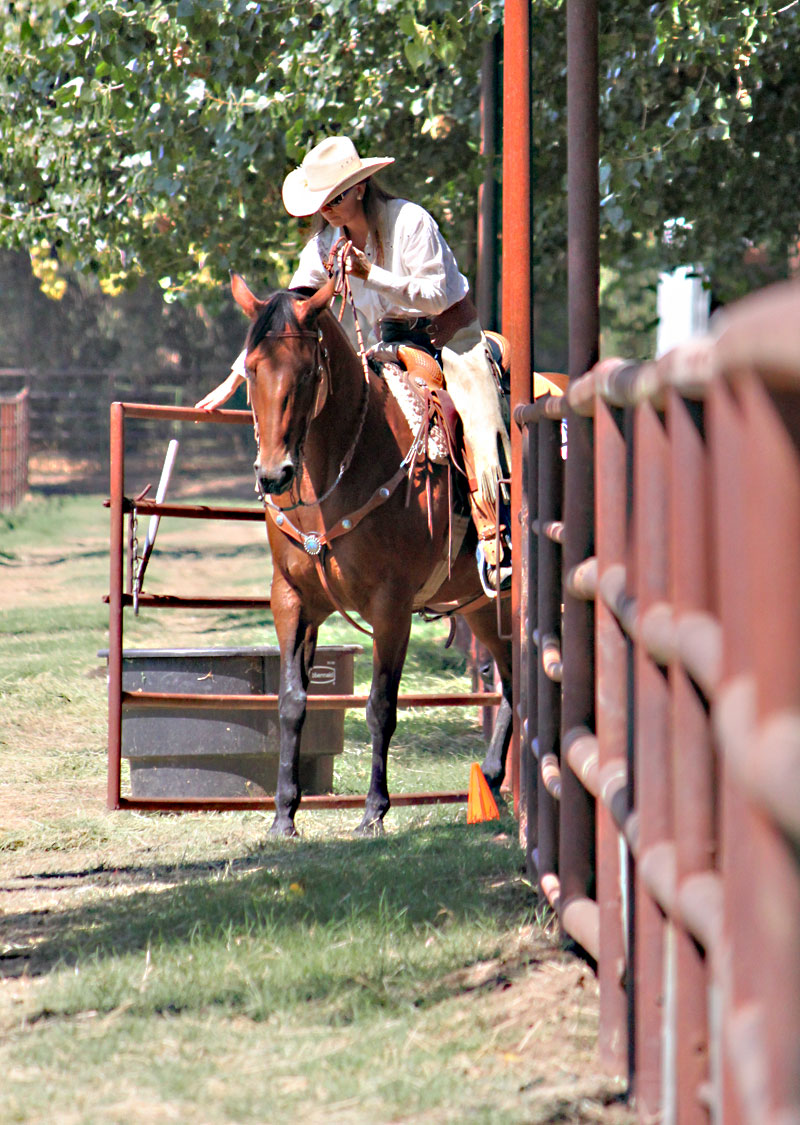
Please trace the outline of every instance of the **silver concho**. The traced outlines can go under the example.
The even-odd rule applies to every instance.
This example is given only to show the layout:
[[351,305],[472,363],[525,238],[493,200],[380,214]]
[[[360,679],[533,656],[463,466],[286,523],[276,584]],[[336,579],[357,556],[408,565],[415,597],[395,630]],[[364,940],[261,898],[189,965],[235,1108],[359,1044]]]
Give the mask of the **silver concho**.
[[306,553],[312,556],[316,556],[320,553],[322,546],[319,535],[311,533],[304,536],[303,542],[303,546]]

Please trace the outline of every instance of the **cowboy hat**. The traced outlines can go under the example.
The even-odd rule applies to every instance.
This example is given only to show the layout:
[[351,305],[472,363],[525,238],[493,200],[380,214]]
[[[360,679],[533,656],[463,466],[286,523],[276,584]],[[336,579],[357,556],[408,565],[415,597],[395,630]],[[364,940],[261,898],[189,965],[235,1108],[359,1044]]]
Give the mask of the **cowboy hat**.
[[394,158],[373,158],[364,160],[360,158],[352,141],[345,136],[333,136],[319,143],[307,154],[300,166],[289,173],[284,182],[282,193],[284,204],[289,214],[298,217],[308,216],[317,212],[329,200],[394,162]]

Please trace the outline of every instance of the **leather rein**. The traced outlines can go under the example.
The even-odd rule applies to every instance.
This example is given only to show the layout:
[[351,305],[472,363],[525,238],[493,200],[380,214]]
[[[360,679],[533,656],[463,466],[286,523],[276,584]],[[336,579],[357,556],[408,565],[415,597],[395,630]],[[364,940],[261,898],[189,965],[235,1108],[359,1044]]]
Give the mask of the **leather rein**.
[[[354,529],[366,516],[389,500],[404,477],[410,477],[425,435],[418,433],[393,476],[378,487],[364,504],[340,519],[329,530],[306,532],[294,524],[287,514],[301,507],[318,507],[332,494],[349,468],[362,434],[369,404],[370,374],[362,337],[358,329],[359,353],[364,374],[364,384],[358,420],[353,438],[340,464],[337,476],[323,494],[311,501],[304,501],[299,494],[296,502],[284,507],[256,486],[265,507],[265,512],[281,532],[299,546],[314,560],[319,580],[332,604],[355,628],[371,637],[373,633],[352,618],[332,592],[325,571],[325,557],[331,541]],[[330,357],[319,328],[315,333],[302,331],[275,333],[272,338],[295,337],[316,338],[314,366],[320,376],[315,400],[315,407],[310,416],[300,447],[304,445],[311,425],[322,409],[331,389]],[[356,312],[348,281],[343,269],[338,283],[344,299],[348,295]],[[258,441],[257,419],[253,408],[254,427]]]

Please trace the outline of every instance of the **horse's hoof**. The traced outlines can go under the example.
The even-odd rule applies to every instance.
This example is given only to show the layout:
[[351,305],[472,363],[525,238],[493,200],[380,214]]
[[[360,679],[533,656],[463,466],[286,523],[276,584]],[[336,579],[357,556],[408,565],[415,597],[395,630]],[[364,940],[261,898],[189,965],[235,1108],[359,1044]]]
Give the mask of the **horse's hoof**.
[[385,831],[382,818],[380,816],[373,818],[365,816],[361,823],[355,830],[355,835],[359,837],[376,837],[384,835]]
[[498,774],[488,773],[482,768],[483,775],[495,799],[499,794],[504,775],[504,771]]
[[272,837],[276,837],[298,839],[299,835],[293,821],[288,818],[282,818],[276,817],[271,826],[268,833]]

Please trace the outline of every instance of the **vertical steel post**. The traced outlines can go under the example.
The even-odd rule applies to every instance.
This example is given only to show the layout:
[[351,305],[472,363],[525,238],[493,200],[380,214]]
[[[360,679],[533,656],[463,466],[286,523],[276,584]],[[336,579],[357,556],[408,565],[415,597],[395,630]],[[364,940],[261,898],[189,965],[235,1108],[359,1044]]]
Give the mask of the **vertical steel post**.
[[[517,562],[520,572],[520,688],[517,706],[520,726],[520,763],[519,838],[526,851],[526,856],[530,855],[531,843],[528,819],[529,813],[529,803],[527,798],[532,782],[531,775],[537,764],[530,751],[531,741],[531,708],[529,694],[530,679],[529,670],[530,660],[537,661],[531,622],[530,591],[531,583],[529,570],[532,553],[530,547],[531,516],[530,511],[531,496],[527,488],[523,487],[521,494],[520,520],[522,553]],[[531,429],[526,425],[522,431],[522,459],[521,470],[523,482],[528,482],[530,475],[529,461],[531,445]]]
[[[599,328],[599,249],[597,0],[567,0],[567,116],[569,368],[570,378],[577,378],[592,367],[598,358]],[[593,421],[568,410],[565,512],[566,533],[563,562],[565,574],[594,553]],[[564,592],[564,608],[562,736],[582,725],[594,731],[594,610],[592,604]],[[594,872],[594,806],[590,795],[569,769],[562,771],[560,858],[561,910],[573,899],[591,895]]]
[[541,645],[537,646],[534,636],[537,626],[538,604],[538,538],[534,529],[534,521],[539,518],[538,491],[539,423],[533,422],[526,426],[525,433],[527,445],[527,470],[525,491],[527,499],[527,525],[523,529],[527,550],[525,617],[525,641],[527,649],[525,701],[526,705],[521,734],[521,755],[527,763],[522,794],[527,806],[526,829],[526,867],[530,880],[538,883],[539,871],[537,862],[539,830],[538,821],[538,762],[533,748],[538,736],[538,674]]
[[[603,802],[597,804],[597,894],[599,905],[599,946],[598,976],[600,989],[599,1048],[602,1065],[612,1074],[625,1074],[627,1067],[627,1002],[622,982],[626,967],[623,897],[627,892],[627,872],[621,858],[618,832],[610,812]],[[596,398],[595,410],[596,543],[598,580],[612,567],[624,565],[627,527],[626,492],[626,453],[621,412]],[[620,624],[599,595],[596,602],[596,668],[598,761],[601,777],[607,778],[612,769],[624,777],[627,733],[627,643]]]
[[[642,862],[650,849],[669,840],[671,831],[669,737],[670,707],[669,689],[665,671],[658,667],[639,636],[634,645],[634,704],[635,806],[638,814],[640,847],[636,876],[635,1006],[636,1023],[635,1064],[635,1095],[643,1118],[659,1115],[662,1093],[664,1027],[667,924],[641,875]],[[666,534],[668,506],[666,436],[662,420],[648,402],[636,408],[634,462],[634,523],[637,617],[639,623],[653,605],[665,599],[668,587]]]
[[538,604],[537,621],[539,640],[538,652],[537,735],[538,761],[537,770],[538,802],[538,873],[540,884],[543,876],[558,874],[559,832],[559,805],[542,783],[541,764],[547,755],[559,756],[561,704],[561,683],[547,675],[544,665],[545,644],[548,637],[560,641],[562,585],[561,576],[561,547],[544,534],[544,524],[562,519],[563,467],[560,450],[560,423],[542,419],[538,424],[539,437],[538,522]]
[[[710,610],[709,494],[703,404],[687,402],[671,390],[666,404],[670,451],[670,598],[677,623],[688,614]],[[707,707],[680,659],[674,659],[670,668],[672,691],[672,744],[673,832],[676,849],[676,877],[678,885],[685,877],[712,869],[714,861],[715,808],[715,775]],[[688,1125],[701,1125],[708,1120],[708,1110],[700,1101],[699,1091],[708,1078],[708,971],[706,958],[686,930],[675,926],[675,1105],[677,1120]]]
[[[721,746],[720,780],[719,849],[718,865],[723,879],[723,932],[721,949],[715,953],[712,971],[719,1008],[717,1049],[712,1060],[712,1077],[720,1106],[720,1119],[727,1125],[742,1125],[746,1121],[739,1096],[740,1069],[726,1045],[737,1013],[752,1009],[753,996],[752,973],[757,959],[763,956],[756,925],[741,925],[741,903],[750,901],[759,876],[752,846],[753,812],[726,763],[725,746]],[[739,403],[721,378],[712,384],[707,404],[707,420],[711,458],[713,570],[714,603],[723,630],[722,682],[716,693],[715,706],[745,678],[750,642],[749,623],[745,610],[750,588],[748,552],[742,550],[744,498],[744,467],[742,461],[744,429]]]
[[[800,560],[800,400],[797,390],[769,391],[761,380],[747,380],[742,398],[746,419],[745,468],[746,489],[745,540],[752,555],[749,607],[753,668],[756,692],[756,719],[760,733],[778,718],[796,727],[800,700],[800,600],[797,589]],[[759,877],[755,885],[754,915],[760,920],[761,956],[753,967],[753,980],[762,1010],[763,1049],[768,1085],[767,1105],[762,1110],[765,1121],[797,1121],[800,1110],[800,874],[796,841],[787,838],[776,823],[759,811],[754,818],[753,846],[759,861]],[[747,747],[748,775],[755,777],[765,768],[759,753],[759,740],[753,738]],[[783,785],[790,785],[797,773],[784,768]]]
[[123,505],[124,489],[124,416],[122,403],[114,402],[110,410],[110,567],[109,590],[108,720],[107,808],[120,809],[120,783],[122,716],[122,667],[123,609],[124,519]]
[[[503,176],[502,228],[503,236],[502,316],[503,332],[511,342],[511,407],[530,401],[532,393],[531,343],[532,339],[531,261],[530,70],[530,0],[506,0],[504,21]],[[514,729],[511,742],[510,770],[516,810],[519,791],[519,717],[516,709],[520,688],[519,653],[520,609],[520,574],[517,566],[512,577],[512,596]],[[511,487],[511,531],[513,557],[520,557],[522,530],[518,521],[521,508],[521,435],[514,425],[511,432],[512,461],[515,467]]]
[[574,379],[589,370],[597,361],[599,348],[599,191],[598,168],[599,141],[598,110],[598,31],[597,0],[567,0],[567,121],[568,261],[569,375]]
[[497,33],[484,47],[481,69],[481,92],[480,103],[481,125],[481,154],[484,160],[484,171],[478,199],[478,247],[476,281],[476,303],[483,328],[496,329],[499,321],[498,310],[498,268],[499,264],[498,233],[497,137],[498,129],[498,75],[501,53],[502,37]]

